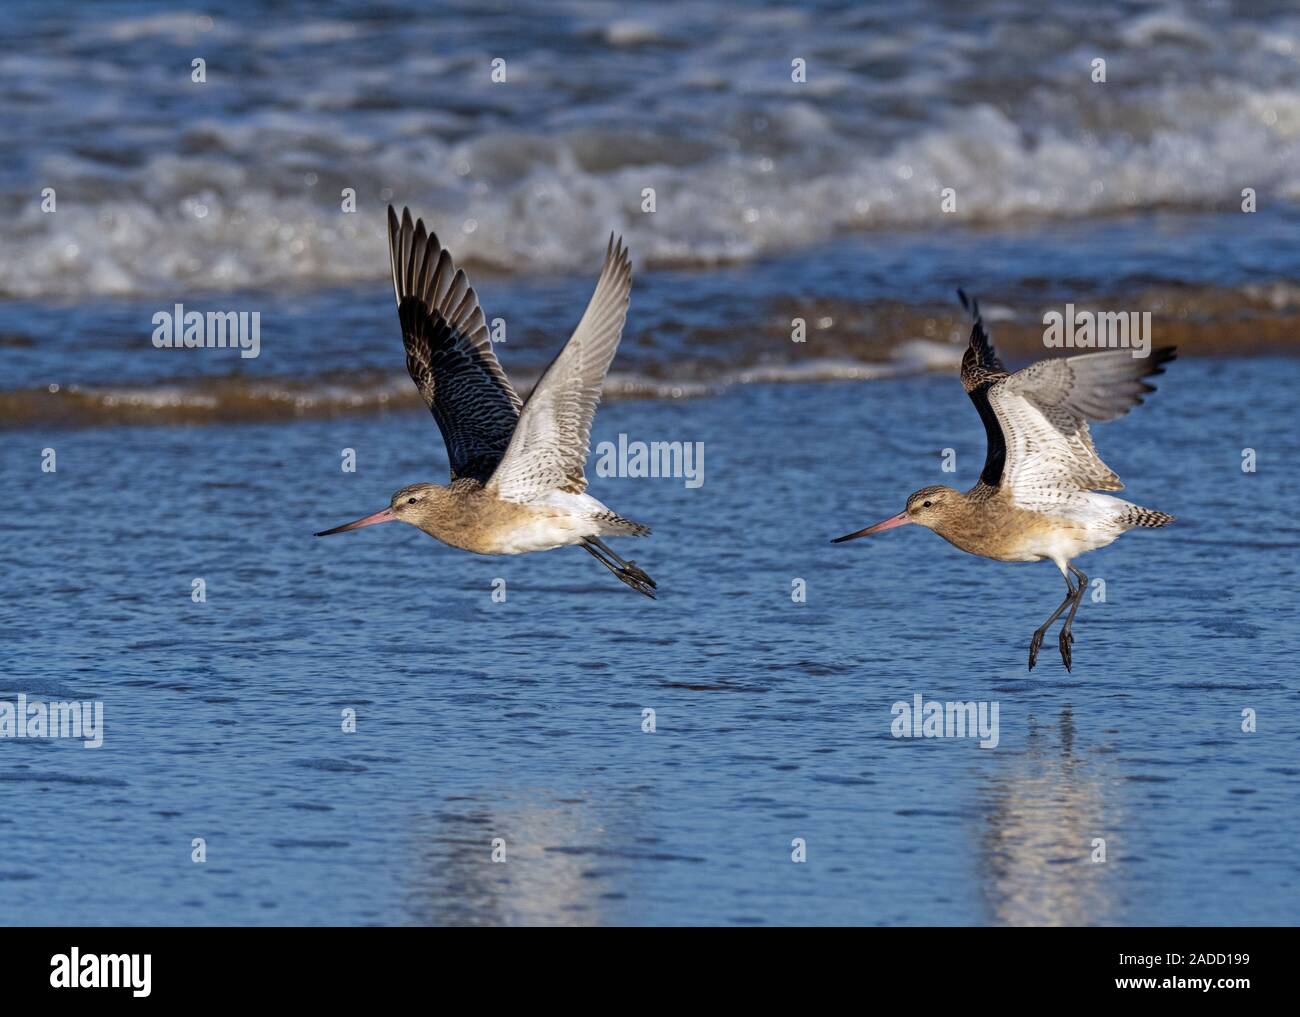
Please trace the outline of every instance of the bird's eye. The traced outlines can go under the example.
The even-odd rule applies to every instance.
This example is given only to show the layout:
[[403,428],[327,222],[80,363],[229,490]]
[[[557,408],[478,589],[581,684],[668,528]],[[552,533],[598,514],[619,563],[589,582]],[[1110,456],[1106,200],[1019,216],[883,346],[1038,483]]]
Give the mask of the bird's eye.
[[412,497],[408,498],[408,504],[415,504],[417,500],[415,497]]
[[923,507],[932,507],[932,502],[929,500],[927,500],[923,502]]

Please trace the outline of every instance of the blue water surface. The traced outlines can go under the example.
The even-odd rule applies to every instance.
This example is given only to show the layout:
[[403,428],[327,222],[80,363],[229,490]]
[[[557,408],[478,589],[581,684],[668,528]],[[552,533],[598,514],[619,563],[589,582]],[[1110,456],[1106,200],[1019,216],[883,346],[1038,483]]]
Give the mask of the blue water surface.
[[[655,526],[651,539],[617,542],[660,582],[658,603],[636,596],[576,549],[508,559],[470,557],[400,524],[315,540],[311,532],[378,508],[401,483],[441,477],[444,458],[432,421],[417,413],[295,424],[25,432],[0,446],[8,494],[0,540],[6,691],[103,702],[104,747],[32,738],[0,742],[0,912],[12,923],[1288,923],[1296,918],[1299,831],[1294,600],[1296,596],[1295,435],[1289,421],[1297,362],[1178,360],[1146,407],[1096,431],[1103,456],[1129,481],[1128,497],[1179,516],[1172,528],[1131,533],[1079,563],[1105,586],[1105,602],[1086,601],[1076,624],[1075,672],[1064,672],[1050,640],[1035,672],[1024,668],[1028,637],[1063,592],[1054,568],[979,561],[916,527],[837,547],[828,538],[898,511],[910,489],[955,478],[940,471],[942,448],[955,449],[959,483],[973,482],[984,451],[977,419],[954,378],[930,376],[871,384],[744,386],[701,400],[610,404],[598,413],[594,438],[704,441],[705,484],[691,491],[678,479],[596,478],[592,491],[622,512]],[[923,697],[999,703],[999,743],[891,737],[892,703]],[[357,449],[358,473],[339,470],[341,449]],[[57,449],[58,473],[39,470],[44,447]],[[191,602],[193,578],[206,580],[206,603]],[[1257,451],[1257,472],[1240,468],[1245,447]],[[356,733],[343,733],[343,710],[356,710]],[[206,841],[206,862],[191,861],[195,837]],[[806,844],[806,863],[791,862],[796,837]]]

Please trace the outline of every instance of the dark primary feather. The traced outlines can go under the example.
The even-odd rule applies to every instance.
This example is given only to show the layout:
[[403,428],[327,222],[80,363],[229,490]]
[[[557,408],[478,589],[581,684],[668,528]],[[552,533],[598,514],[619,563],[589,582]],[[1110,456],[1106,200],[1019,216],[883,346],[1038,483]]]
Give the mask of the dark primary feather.
[[413,221],[409,209],[404,208],[400,225],[392,205],[388,207],[388,229],[393,280],[405,347],[408,372],[440,428],[447,447],[452,479],[473,478],[485,484],[507,449],[522,405],[496,358],[476,293],[433,233],[427,233],[422,220]]
[[958,295],[964,308],[971,314],[973,321],[968,347],[963,356],[961,367],[961,381],[977,410],[985,429],[987,442],[986,458],[980,477],[980,482],[989,487],[996,487],[1000,482],[1005,464],[1006,446],[1001,426],[988,400],[988,390],[994,383],[1008,376],[998,357],[983,321],[977,300],[968,297],[963,290],[958,289]]
[[967,350],[962,358],[961,379],[965,390],[969,393],[989,381],[1006,376],[1007,372],[998,357],[983,321],[977,300],[968,297],[961,288],[957,292],[964,308],[973,316],[972,329]]

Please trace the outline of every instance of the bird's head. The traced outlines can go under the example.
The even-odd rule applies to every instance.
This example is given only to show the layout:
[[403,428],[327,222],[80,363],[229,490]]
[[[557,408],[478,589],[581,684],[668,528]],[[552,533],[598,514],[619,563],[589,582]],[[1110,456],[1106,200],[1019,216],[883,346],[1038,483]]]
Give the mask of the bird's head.
[[960,493],[949,487],[937,485],[923,488],[909,496],[904,511],[883,521],[850,534],[837,538],[833,542],[838,543],[881,532],[885,530],[912,523],[920,524],[935,531],[941,529],[961,497]]
[[420,483],[402,488],[393,494],[388,508],[334,528],[316,533],[315,536],[324,536],[390,521],[402,521],[418,527],[435,512],[440,494],[445,490],[436,484]]
[[417,525],[434,509],[438,496],[443,489],[437,485],[428,483],[418,483],[402,488],[393,494],[389,510],[397,520]]
[[908,522],[916,523],[936,530],[946,519],[961,496],[959,492],[949,487],[938,485],[923,488],[909,496],[904,513]]

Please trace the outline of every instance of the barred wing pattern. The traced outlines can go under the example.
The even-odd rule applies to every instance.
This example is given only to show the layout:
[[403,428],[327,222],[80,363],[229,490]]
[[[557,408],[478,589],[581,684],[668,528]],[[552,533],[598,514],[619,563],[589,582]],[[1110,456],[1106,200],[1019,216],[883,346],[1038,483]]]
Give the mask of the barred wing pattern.
[[611,235],[599,281],[587,308],[571,338],[545,371],[525,404],[511,442],[489,485],[503,500],[528,503],[556,491],[582,495],[587,485],[584,469],[589,450],[590,428],[606,374],[617,350],[628,309],[631,284],[631,269],[627,249]]
[[1175,347],[1156,349],[1148,359],[1134,358],[1128,350],[1112,350],[1059,359],[1040,361],[991,385],[988,401],[1001,427],[1007,454],[1002,478],[1016,504],[1029,509],[1047,510],[1080,491],[1116,491],[1124,487],[1118,476],[1101,460],[1092,443],[1087,420],[1114,420],[1142,402],[1156,388],[1143,379],[1163,373],[1163,365],[1175,357]]
[[406,354],[408,372],[436,420],[447,447],[452,479],[472,478],[486,483],[505,453],[519,417],[521,403],[496,358],[475,290],[433,233],[427,233],[422,219],[413,224],[410,211],[404,207],[400,224],[393,208],[388,206],[388,232],[393,280]]

